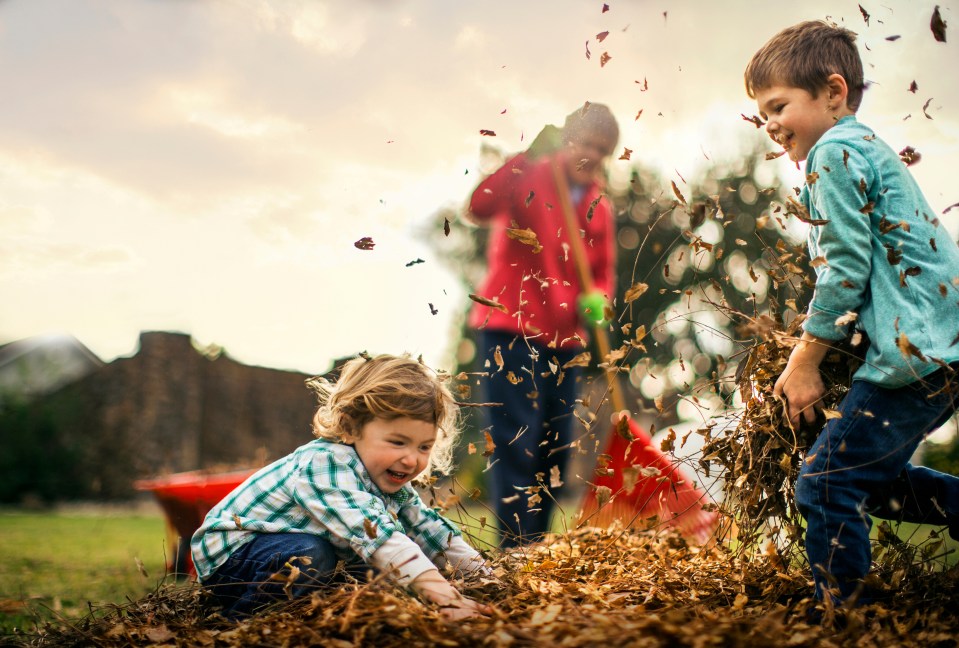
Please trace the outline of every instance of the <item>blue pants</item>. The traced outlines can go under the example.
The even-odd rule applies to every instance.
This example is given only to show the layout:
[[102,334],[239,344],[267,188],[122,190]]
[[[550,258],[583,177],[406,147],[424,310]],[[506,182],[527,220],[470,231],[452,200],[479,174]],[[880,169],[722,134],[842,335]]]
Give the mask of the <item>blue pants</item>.
[[[807,522],[806,547],[816,586],[816,597],[822,598],[831,576],[842,600],[856,592],[871,566],[870,516],[916,523],[948,525],[952,535],[959,533],[959,477],[912,465],[908,461],[924,437],[948,421],[959,404],[959,376],[940,370],[906,387],[888,389],[863,381],[855,381],[840,406],[841,418],[830,419],[808,452],[795,489],[798,508]],[[863,592],[862,602],[869,601],[869,592]]]
[[[550,518],[554,507],[553,498],[559,499],[563,488],[549,488],[549,494],[540,491],[541,501],[530,506],[526,488],[540,484],[550,485],[551,470],[557,467],[564,483],[572,477],[565,474],[570,454],[569,445],[573,440],[574,408],[580,374],[579,368],[562,369],[553,375],[548,365],[555,357],[560,367],[575,356],[578,352],[553,350],[533,344],[537,357],[533,359],[526,341],[514,334],[484,330],[477,333],[480,357],[489,359],[490,378],[486,381],[485,400],[503,406],[484,408],[485,422],[496,446],[491,462],[489,489],[500,527],[502,546],[507,547],[538,540],[549,528]],[[493,355],[498,344],[504,363],[503,371],[498,371]],[[507,378],[509,372],[522,381],[515,384]],[[562,382],[557,379],[560,371],[564,372]]]
[[[334,548],[329,542],[315,535],[306,533],[262,533],[238,550],[202,583],[222,606],[226,617],[232,619],[248,615],[261,607],[277,601],[307,595],[330,583],[338,561]],[[300,569],[300,575],[295,579],[271,580],[274,574],[287,577],[292,573],[287,562]],[[292,557],[306,557],[310,561],[296,560]]]

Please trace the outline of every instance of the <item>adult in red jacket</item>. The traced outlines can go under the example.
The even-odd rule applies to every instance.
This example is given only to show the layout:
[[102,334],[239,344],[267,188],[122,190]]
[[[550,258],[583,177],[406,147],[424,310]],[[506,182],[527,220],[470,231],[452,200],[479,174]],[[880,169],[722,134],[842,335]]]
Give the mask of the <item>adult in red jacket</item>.
[[[469,208],[473,221],[491,228],[488,249],[488,274],[477,294],[501,305],[500,309],[477,302],[469,315],[469,325],[477,331],[478,352],[489,361],[486,400],[503,405],[484,409],[494,444],[490,487],[504,546],[536,541],[548,530],[554,501],[559,498],[574,435],[573,412],[581,369],[563,366],[583,351],[588,339],[586,324],[600,322],[613,293],[615,256],[614,225],[603,179],[604,164],[616,145],[619,133],[616,121],[606,105],[589,104],[569,115],[562,131],[562,145],[555,151],[535,158],[533,149],[517,155],[485,180],[473,192]],[[579,236],[592,286],[584,286],[570,236]],[[569,232],[563,209],[564,202],[572,205],[577,231]],[[563,201],[559,191],[568,191],[568,201]],[[557,187],[556,171],[565,179]]]

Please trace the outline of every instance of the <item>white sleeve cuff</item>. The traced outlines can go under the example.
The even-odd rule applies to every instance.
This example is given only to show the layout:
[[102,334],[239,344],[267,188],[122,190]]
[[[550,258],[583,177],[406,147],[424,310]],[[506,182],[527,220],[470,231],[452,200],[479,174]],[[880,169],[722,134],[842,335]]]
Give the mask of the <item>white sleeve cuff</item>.
[[436,562],[439,567],[449,567],[452,571],[464,574],[476,574],[486,576],[490,576],[493,572],[482,555],[463,540],[461,536],[454,536],[451,540],[448,548],[437,556]]
[[407,586],[417,577],[423,573],[436,568],[415,542],[403,533],[393,533],[386,542],[377,549],[371,556],[371,564],[376,568],[390,574],[399,585]]

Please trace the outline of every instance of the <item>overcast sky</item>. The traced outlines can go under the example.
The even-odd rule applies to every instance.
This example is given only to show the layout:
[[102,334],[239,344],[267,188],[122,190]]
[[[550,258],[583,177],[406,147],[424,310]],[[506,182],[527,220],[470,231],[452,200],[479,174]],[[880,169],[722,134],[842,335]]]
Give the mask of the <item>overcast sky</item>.
[[[546,122],[556,123],[586,100],[609,104],[623,127],[620,144],[611,166],[612,175],[625,173],[630,162],[614,160],[624,148],[681,186],[708,165],[750,149],[759,135],[740,115],[757,111],[742,89],[742,71],[752,53],[778,30],[803,19],[829,18],[858,32],[870,87],[858,116],[897,150],[910,144],[923,155],[914,171],[938,215],[959,199],[955,168],[959,162],[959,1],[938,2],[949,41],[936,43],[929,26],[935,3],[889,0],[861,4],[841,1],[606,1],[562,0],[342,0],[0,0],[0,343],[45,333],[70,332],[106,360],[133,353],[141,329],[190,332],[200,344],[220,344],[240,362],[320,373],[333,358],[361,351],[422,353],[433,366],[448,366],[453,317],[463,309],[465,294],[422,241],[420,231],[439,208],[461,205],[480,177],[479,152],[484,141],[513,152],[524,148]],[[792,186],[801,183],[801,174],[783,158],[767,163]],[[942,216],[955,235],[958,207]],[[359,251],[353,243],[368,235],[376,248]]]

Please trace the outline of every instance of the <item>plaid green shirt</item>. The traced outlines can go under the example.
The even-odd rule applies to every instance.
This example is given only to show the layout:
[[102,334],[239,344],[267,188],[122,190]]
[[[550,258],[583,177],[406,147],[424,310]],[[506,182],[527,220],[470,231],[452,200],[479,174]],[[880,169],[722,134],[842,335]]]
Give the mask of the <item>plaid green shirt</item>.
[[198,578],[202,581],[224,563],[232,553],[253,539],[255,533],[301,532],[318,535],[331,543],[343,559],[354,560],[358,555],[365,563],[395,533],[403,533],[413,540],[432,562],[448,548],[452,539],[461,535],[454,524],[426,505],[409,483],[395,494],[384,494],[373,482],[352,446],[319,439],[306,444],[255,473],[228,495],[207,514],[203,523],[192,537],[191,547]]

